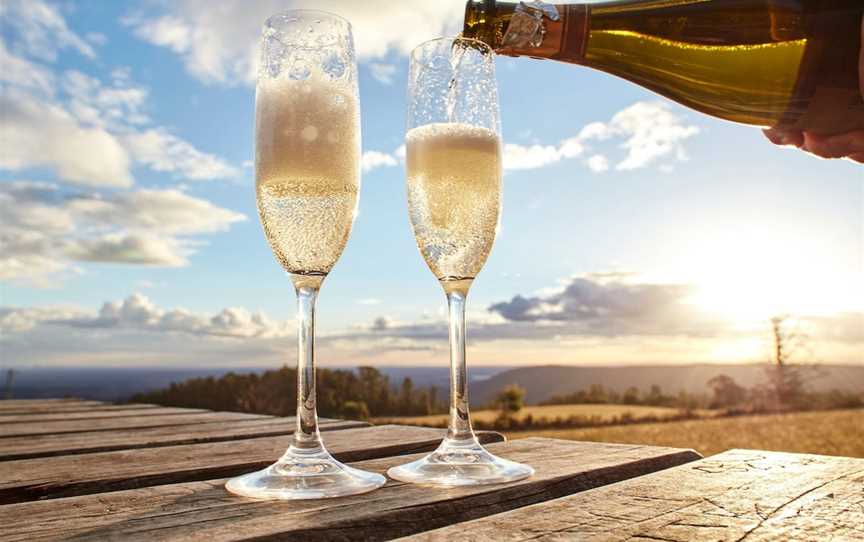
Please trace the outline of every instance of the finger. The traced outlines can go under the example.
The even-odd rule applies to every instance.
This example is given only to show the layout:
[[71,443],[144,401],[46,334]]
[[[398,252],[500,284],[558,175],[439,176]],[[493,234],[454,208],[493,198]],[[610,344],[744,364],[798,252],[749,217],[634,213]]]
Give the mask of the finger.
[[804,142],[804,137],[802,132],[794,131],[787,131],[774,128],[763,130],[764,135],[775,145],[801,147]]
[[855,154],[849,155],[847,158],[851,160],[859,163],[864,164],[864,153],[857,153]]
[[804,133],[804,142],[803,149],[816,155],[825,158],[842,158],[853,154],[864,153],[864,130],[857,131],[831,136],[824,136],[807,132]]
[[859,84],[862,97],[864,97],[864,17],[862,17],[861,26],[861,48],[859,52]]

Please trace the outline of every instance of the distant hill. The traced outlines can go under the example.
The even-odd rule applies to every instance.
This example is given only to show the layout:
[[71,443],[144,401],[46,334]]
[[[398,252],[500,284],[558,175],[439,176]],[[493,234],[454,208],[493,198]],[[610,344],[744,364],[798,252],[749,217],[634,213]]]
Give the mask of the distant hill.
[[[190,367],[96,367],[78,366],[50,367],[16,367],[11,389],[11,398],[19,399],[75,396],[79,398],[108,401],[125,400],[135,394],[155,391],[192,378],[212,377],[218,378],[229,372],[239,374],[262,373],[279,367],[234,367],[212,368]],[[449,384],[449,370],[446,363],[430,367],[378,367],[380,371],[388,377],[393,385],[398,385],[407,377],[411,378],[415,387],[429,387],[436,386],[445,399]],[[484,366],[471,369],[472,384],[511,368],[507,366]],[[0,374],[0,399],[3,399],[6,374],[4,369]],[[331,367],[354,370],[357,366]]]
[[[149,392],[165,388],[174,382],[181,382],[191,378],[211,377],[218,378],[231,371],[242,374],[264,372],[264,368],[219,368],[211,369],[187,367],[183,368],[161,367],[25,367],[16,369],[11,388],[11,399],[31,399],[57,397],[75,397],[84,399],[108,401],[124,400],[136,393]],[[5,373],[0,373],[0,387],[4,384]]]
[[[676,393],[682,389],[691,393],[707,393],[706,381],[720,374],[731,376],[740,386],[751,387],[763,381],[765,364],[695,364],[670,366],[599,366],[595,367],[565,366],[546,366],[526,367],[508,370],[480,382],[473,382],[470,389],[471,403],[477,405],[486,404],[502,389],[511,384],[517,384],[526,390],[526,403],[535,404],[556,395],[563,395],[584,389],[594,384],[599,384],[609,389],[621,392],[632,386],[644,390],[655,384],[660,386],[665,393]],[[856,391],[864,390],[864,366],[821,364],[820,368],[826,375],[811,382],[809,387],[814,391],[823,391],[833,389]]]

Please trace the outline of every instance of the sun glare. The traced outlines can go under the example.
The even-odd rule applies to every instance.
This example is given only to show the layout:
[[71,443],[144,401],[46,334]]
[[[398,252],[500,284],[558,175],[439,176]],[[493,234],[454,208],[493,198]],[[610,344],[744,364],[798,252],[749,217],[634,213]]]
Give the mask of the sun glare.
[[725,317],[740,327],[751,327],[779,314],[806,315],[826,315],[846,311],[858,311],[864,309],[864,288],[854,261],[850,262],[848,253],[833,250],[830,242],[816,237],[804,237],[779,230],[766,228],[759,231],[746,231],[730,232],[721,238],[707,240],[688,253],[687,273],[696,290],[690,301],[703,309]]

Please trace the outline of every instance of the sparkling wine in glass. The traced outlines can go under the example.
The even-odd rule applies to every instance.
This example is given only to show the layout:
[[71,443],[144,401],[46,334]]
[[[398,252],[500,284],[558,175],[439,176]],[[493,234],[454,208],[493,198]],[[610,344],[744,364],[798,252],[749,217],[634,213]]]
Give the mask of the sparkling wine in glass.
[[264,24],[256,92],[255,148],[256,190],[258,209],[264,232],[277,260],[290,275],[298,298],[297,426],[291,446],[277,462],[263,470],[233,478],[226,485],[227,490],[246,497],[289,500],[335,497],[366,492],[384,485],[385,477],[349,467],[332,458],[322,443],[317,424],[314,342],[314,312],[319,289],[345,247],[356,213],[360,184],[360,115],[355,57],[350,23],[337,16],[319,11],[295,10],[272,15]]
[[407,186],[410,221],[418,247],[428,266],[443,287],[448,302],[451,368],[450,415],[448,433],[436,451],[419,460],[389,469],[388,476],[404,482],[449,486],[502,483],[522,479],[534,473],[531,467],[494,456],[479,443],[472,429],[469,414],[465,352],[465,305],[469,288],[488,257],[498,230],[501,205],[502,163],[498,106],[493,53],[487,45],[475,40],[456,38],[441,38],[424,43],[413,51],[410,58],[408,132],[406,136]]

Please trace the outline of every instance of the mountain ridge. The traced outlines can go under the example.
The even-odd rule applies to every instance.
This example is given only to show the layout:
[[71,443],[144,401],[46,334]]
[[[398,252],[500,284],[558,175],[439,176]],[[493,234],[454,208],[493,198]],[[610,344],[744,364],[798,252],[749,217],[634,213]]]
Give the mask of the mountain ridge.
[[[764,381],[765,370],[770,364],[710,364],[627,366],[590,366],[548,365],[514,368],[497,374],[484,381],[471,383],[471,404],[482,405],[489,403],[499,391],[511,384],[519,385],[526,390],[526,403],[534,405],[555,395],[562,395],[586,389],[595,383],[620,393],[632,386],[645,390],[656,384],[667,393],[676,393],[681,390],[691,393],[709,393],[706,382],[715,376],[723,374],[731,376],[739,385],[750,388]],[[815,391],[838,389],[848,391],[864,391],[864,365],[817,364],[817,368],[822,375],[809,381],[809,388]]]

